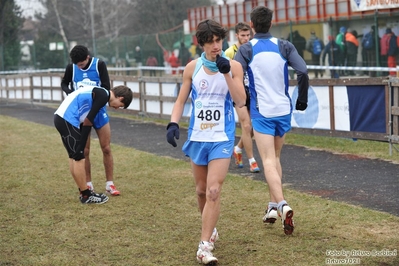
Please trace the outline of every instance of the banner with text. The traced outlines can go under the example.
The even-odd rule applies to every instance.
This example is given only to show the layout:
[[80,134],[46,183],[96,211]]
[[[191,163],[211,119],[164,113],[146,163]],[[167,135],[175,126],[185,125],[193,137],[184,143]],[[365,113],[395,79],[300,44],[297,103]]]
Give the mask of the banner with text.
[[373,10],[386,9],[399,8],[399,0],[351,0],[351,6],[352,12],[357,12],[362,11]]

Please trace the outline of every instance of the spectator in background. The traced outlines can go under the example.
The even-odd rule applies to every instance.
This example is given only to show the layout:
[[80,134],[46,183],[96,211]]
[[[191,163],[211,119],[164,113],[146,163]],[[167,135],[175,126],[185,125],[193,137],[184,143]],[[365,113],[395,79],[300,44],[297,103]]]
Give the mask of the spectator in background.
[[299,55],[303,58],[304,58],[304,52],[306,48],[306,44],[307,44],[306,40],[303,36],[302,37],[296,29],[293,33],[292,37],[292,41],[289,39],[287,39],[293,43],[297,50]]
[[[321,65],[320,64],[320,57],[322,52],[324,48],[324,44],[322,40],[321,40],[316,36],[314,30],[313,32],[312,30],[310,39],[307,41],[306,46],[306,50],[311,53],[312,61],[312,65],[317,66]],[[323,71],[319,70],[320,69],[316,69],[314,70],[315,76],[317,79],[318,77],[319,72],[322,78],[323,76]]]
[[[328,39],[329,41],[323,50],[322,57],[322,64],[324,64],[327,55],[328,57],[328,65],[331,66],[337,66],[337,62],[340,62],[341,58],[341,50],[337,43],[335,41],[333,36],[329,36]],[[331,75],[331,78],[339,78],[339,75],[337,70],[331,69],[330,71]]]
[[[337,62],[337,66],[340,66],[345,67],[346,65],[346,54],[347,56],[346,49],[346,44],[345,35],[347,30],[346,28],[342,26],[340,29],[338,34],[337,34],[335,42],[337,43],[340,48],[341,52],[340,50],[341,54],[340,61]],[[343,70],[339,70],[340,75],[343,76],[345,75],[345,71]]]
[[163,64],[165,68],[165,74],[169,75],[170,73],[171,75],[171,71],[169,61],[169,51],[165,49],[163,51]]
[[[357,32],[354,30],[348,29],[346,34],[345,35],[347,54],[347,66],[350,67],[355,67],[357,63],[357,56],[358,52],[359,42],[357,39]],[[355,74],[354,70],[348,70],[348,75],[350,75],[354,76]]]
[[[291,41],[289,42],[293,43],[297,50],[299,55],[303,58],[304,58],[304,50],[306,50],[306,40],[303,36],[302,37],[296,29],[294,32],[289,34],[286,40]],[[289,70],[289,75],[292,80],[294,77],[294,70]],[[285,38],[280,38],[283,39]]]
[[191,62],[191,56],[189,51],[185,46],[184,42],[181,42],[180,44],[180,48],[178,56],[179,62],[180,60],[180,65],[185,66],[190,60]]
[[[172,68],[176,68],[179,66],[179,59],[175,56],[174,52],[172,52],[168,59],[168,62]],[[172,71],[172,75],[176,74],[176,70],[174,69]]]
[[[134,55],[135,59],[136,65],[139,69],[142,65],[142,57],[141,48],[138,46],[136,46],[135,51],[135,57]],[[141,76],[141,70],[140,68],[137,72],[137,75],[140,76]]]
[[203,48],[198,44],[196,46],[196,54],[200,57],[203,52]]
[[[385,33],[382,37],[380,41],[380,45],[381,49],[380,51],[381,59],[381,66],[384,67],[388,67],[388,53],[390,46],[390,40],[392,35],[392,31],[391,28],[387,28]],[[385,76],[388,75],[388,72],[383,72],[384,77]]]
[[[151,66],[153,67],[158,66],[158,62],[155,56],[151,53],[150,52],[150,56],[147,59],[146,64],[147,66]],[[150,69],[150,76],[156,76],[156,70],[154,69]]]
[[[394,32],[392,32],[391,28],[387,28],[386,30],[386,34],[390,35],[388,44],[387,59],[387,66],[390,68],[396,68],[397,64],[396,63],[396,57],[398,53],[398,41],[397,37]],[[396,76],[396,70],[394,71],[389,71],[389,75],[392,76]]]
[[199,57],[195,55],[197,55],[197,51],[196,50],[197,46],[192,42],[190,47],[189,50],[189,51],[191,55],[191,60],[198,58]]
[[226,37],[223,41],[222,50],[224,51],[228,49],[229,48],[229,44],[227,39]]
[[[364,66],[371,67],[376,67],[376,53],[375,49],[376,44],[375,39],[375,25],[371,26],[371,30],[363,36],[361,44],[362,44],[363,61],[364,65]],[[369,71],[369,75],[370,77],[374,77],[376,76],[376,72],[374,71]]]
[[142,66],[142,57],[141,48],[138,46],[136,46],[135,51],[135,61],[138,67]]

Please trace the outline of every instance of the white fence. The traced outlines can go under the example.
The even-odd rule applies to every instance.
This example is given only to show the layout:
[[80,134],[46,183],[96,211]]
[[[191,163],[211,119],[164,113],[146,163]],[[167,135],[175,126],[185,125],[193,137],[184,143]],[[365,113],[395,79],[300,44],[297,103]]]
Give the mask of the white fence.
[[[309,99],[309,107],[305,112],[294,111],[292,120],[293,132],[307,134],[364,139],[398,143],[399,139],[392,136],[395,128],[399,125],[391,122],[399,118],[399,111],[396,115],[397,107],[391,105],[391,96],[393,89],[398,89],[397,84],[389,81],[396,78],[344,78],[340,79],[316,79],[310,80]],[[156,118],[169,119],[171,114],[174,103],[182,82],[181,76],[162,76],[153,77],[118,75],[110,74],[112,87],[123,84],[131,88],[133,92],[133,102],[126,111],[130,113],[144,115]],[[60,87],[62,74],[49,72],[19,74],[0,75],[0,99],[7,101],[27,101],[33,104],[38,102],[60,103],[65,96]],[[350,103],[348,92],[354,88],[363,89],[381,99],[379,109],[383,112],[380,116],[373,115],[367,108],[362,111],[357,111],[359,116],[370,117],[367,123],[367,130],[357,130],[353,124],[354,114],[351,110],[356,104]],[[295,102],[296,96],[296,81],[291,79],[289,92]],[[191,112],[191,103],[189,99],[184,110],[183,116],[187,121]],[[369,105],[366,101],[360,105]]]

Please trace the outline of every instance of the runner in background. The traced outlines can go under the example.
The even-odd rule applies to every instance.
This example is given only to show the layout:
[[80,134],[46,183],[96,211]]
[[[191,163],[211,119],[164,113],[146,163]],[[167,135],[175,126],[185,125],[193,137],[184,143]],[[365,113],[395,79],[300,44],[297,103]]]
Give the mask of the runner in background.
[[[62,90],[68,95],[74,91],[85,85],[100,86],[110,91],[110,82],[107,67],[103,60],[90,56],[88,48],[82,45],[76,45],[70,52],[70,56],[72,63],[67,65],[64,75],[62,78],[61,85]],[[114,170],[113,158],[111,150],[111,131],[106,106],[104,106],[99,112],[95,118],[93,126],[97,134],[103,155],[103,161],[105,172],[106,183],[105,188],[108,193],[114,196],[120,195],[120,191],[116,189],[114,182],[113,170]],[[87,187],[91,190],[95,190],[92,182],[90,158],[90,133],[85,148],[85,161],[86,177]]]
[[[235,159],[235,163],[239,168],[243,168],[242,153],[242,149],[245,149],[247,156],[249,161],[250,171],[254,173],[261,172],[256,161],[253,154],[253,131],[249,113],[250,107],[250,100],[247,96],[246,108],[235,108],[238,116],[242,131],[242,134],[240,140],[234,148],[233,155]],[[235,26],[235,30],[237,42],[228,48],[225,52],[227,56],[231,59],[233,59],[238,49],[242,44],[246,43],[250,40],[251,34],[251,29],[249,25],[245,23],[241,22]],[[245,72],[244,77],[244,83],[246,91],[249,97],[248,81],[248,76]]]

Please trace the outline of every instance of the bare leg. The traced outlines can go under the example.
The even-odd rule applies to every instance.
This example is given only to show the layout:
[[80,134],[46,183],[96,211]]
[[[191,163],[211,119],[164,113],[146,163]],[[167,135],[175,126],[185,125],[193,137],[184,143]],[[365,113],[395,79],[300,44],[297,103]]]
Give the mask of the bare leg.
[[242,140],[242,136],[236,146],[240,148],[241,149],[245,148],[244,147],[243,141]]
[[210,162],[208,166],[199,166],[192,163],[192,167],[196,188],[199,209],[202,215],[202,224],[201,241],[209,241],[210,238],[218,220],[220,213],[220,197],[222,185],[227,174],[228,168],[230,163],[230,159],[218,159]]
[[86,182],[91,182],[91,171],[90,154],[90,134],[89,134],[84,151],[85,159],[85,168],[86,178]]
[[282,170],[280,162],[281,149],[282,149],[284,143],[285,135],[282,137],[275,137],[271,135],[263,134],[259,133],[254,130],[255,139],[262,161],[266,180],[269,186],[271,201],[277,203],[284,200],[283,192],[282,187]]
[[248,158],[253,158],[253,150],[252,131],[252,127],[250,118],[249,113],[246,107],[241,107],[243,108],[236,108],[236,111],[238,115],[242,130],[242,135],[240,140],[237,146],[241,148],[244,148]]
[[96,129],[96,132],[98,136],[103,155],[103,161],[105,172],[106,177],[106,181],[113,181],[113,158],[111,150],[110,141],[111,143],[111,134],[110,125],[108,122],[107,124],[100,128],[101,129]]
[[81,191],[83,191],[87,189],[85,178],[86,174],[85,169],[85,159],[79,160],[81,161],[76,161],[72,159],[69,159],[70,170],[75,182]]

